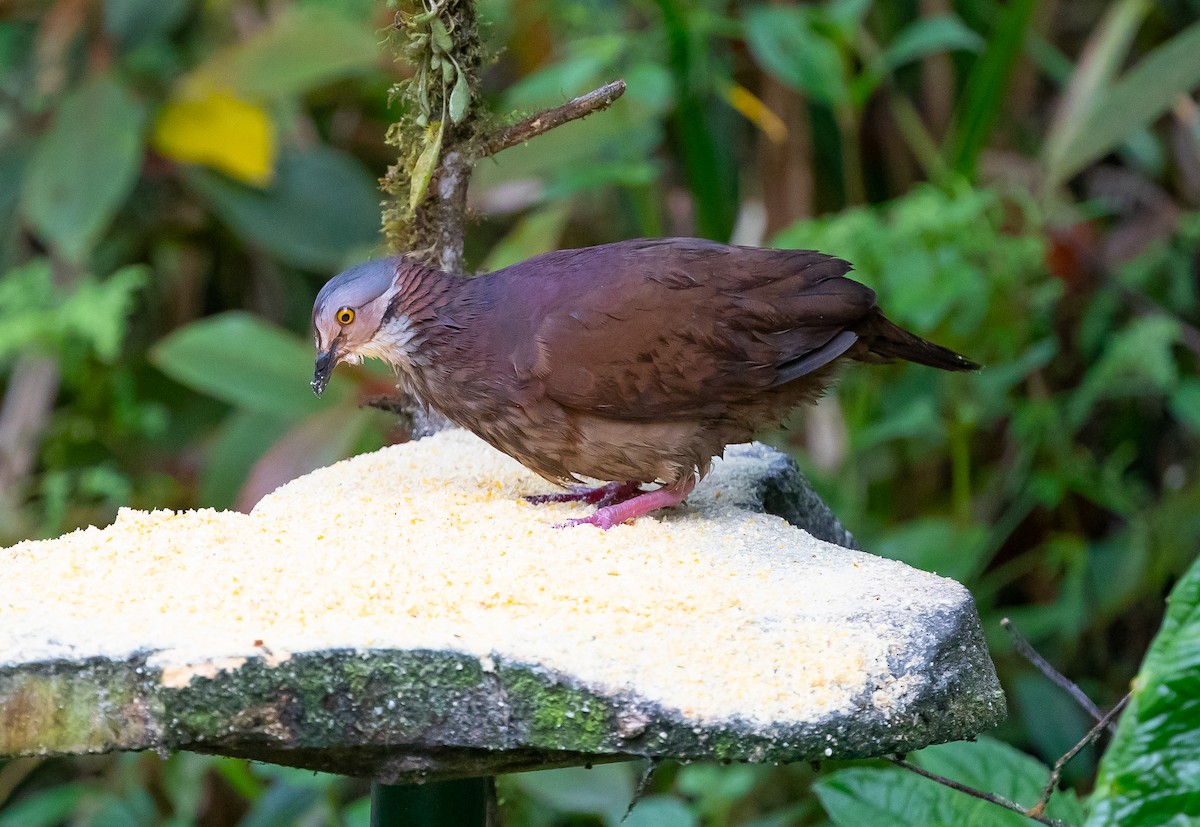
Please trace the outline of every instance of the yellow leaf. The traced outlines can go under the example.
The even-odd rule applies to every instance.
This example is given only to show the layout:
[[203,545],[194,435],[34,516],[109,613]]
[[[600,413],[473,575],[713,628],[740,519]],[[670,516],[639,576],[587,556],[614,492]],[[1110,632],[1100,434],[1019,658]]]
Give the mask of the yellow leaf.
[[746,88],[735,82],[730,81],[722,85],[720,91],[728,104],[754,124],[774,143],[782,143],[787,138],[787,128],[782,119],[771,110],[765,103]]
[[153,129],[152,144],[159,153],[176,161],[207,166],[248,184],[264,186],[271,182],[276,154],[274,125],[263,108],[222,91],[198,89],[193,84],[186,84],[160,112]]

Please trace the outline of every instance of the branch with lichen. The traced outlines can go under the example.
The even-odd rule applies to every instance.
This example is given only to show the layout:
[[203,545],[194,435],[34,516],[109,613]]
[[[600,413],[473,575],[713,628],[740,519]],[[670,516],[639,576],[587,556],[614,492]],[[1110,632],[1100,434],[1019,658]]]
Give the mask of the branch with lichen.
[[626,83],[622,80],[617,80],[586,94],[573,99],[562,105],[548,109],[495,132],[480,143],[477,154],[481,157],[489,157],[505,149],[523,143],[566,123],[579,119],[607,108],[626,92]]
[[403,115],[390,128],[386,140],[399,150],[397,163],[389,168],[381,184],[389,197],[384,207],[383,224],[385,236],[393,252],[407,254],[454,272],[462,272],[466,213],[466,194],[474,161],[532,139],[561,125],[607,108],[626,91],[624,81],[614,81],[592,92],[499,129],[489,129],[479,107],[479,69],[484,59],[472,0],[416,0],[413,11],[397,11],[392,29],[396,59],[412,67],[413,75],[393,87],[390,97],[404,107]]
[[415,12],[397,11],[392,29],[397,59],[413,67],[413,75],[392,87],[391,98],[404,106],[402,117],[388,130],[387,142],[400,150],[397,163],[389,168],[381,184],[389,197],[383,216],[384,233],[391,248],[455,271],[461,271],[467,185],[469,181],[468,149],[478,129],[478,75],[483,56],[472,0],[418,0]]
[[[412,75],[392,87],[390,99],[403,107],[401,116],[389,129],[386,140],[399,151],[396,164],[390,166],[380,184],[387,195],[383,211],[383,230],[391,252],[408,255],[451,272],[465,272],[463,249],[467,216],[466,196],[474,161],[532,139],[561,125],[607,108],[626,91],[621,80],[505,127],[489,129],[479,106],[479,70],[484,57],[472,0],[413,0],[412,10],[397,10],[391,30],[396,59],[412,67]],[[414,433],[435,431],[446,424],[439,416],[427,422],[426,412],[404,397],[368,401],[370,406],[403,412],[414,421]]]

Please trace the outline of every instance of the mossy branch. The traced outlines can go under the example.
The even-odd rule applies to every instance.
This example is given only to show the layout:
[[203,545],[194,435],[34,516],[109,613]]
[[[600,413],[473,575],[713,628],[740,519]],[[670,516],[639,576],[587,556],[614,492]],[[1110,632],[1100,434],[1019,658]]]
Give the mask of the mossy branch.
[[384,232],[392,251],[416,257],[452,272],[464,272],[463,248],[466,220],[466,196],[474,161],[531,139],[561,125],[607,108],[626,91],[621,79],[558,106],[498,129],[489,129],[479,107],[479,70],[484,57],[472,0],[417,0],[414,12],[397,11],[393,28],[396,57],[414,68],[412,76],[393,87],[392,100],[399,100],[406,110],[389,131],[387,141],[399,149],[399,156],[381,183],[388,196],[383,213]]

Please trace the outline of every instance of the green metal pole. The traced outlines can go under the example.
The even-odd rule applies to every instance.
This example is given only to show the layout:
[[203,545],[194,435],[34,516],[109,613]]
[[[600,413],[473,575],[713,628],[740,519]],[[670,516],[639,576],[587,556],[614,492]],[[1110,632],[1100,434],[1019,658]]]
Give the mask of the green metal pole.
[[488,801],[491,778],[480,777],[410,785],[391,785],[376,783],[372,784],[371,827],[486,827],[488,820]]

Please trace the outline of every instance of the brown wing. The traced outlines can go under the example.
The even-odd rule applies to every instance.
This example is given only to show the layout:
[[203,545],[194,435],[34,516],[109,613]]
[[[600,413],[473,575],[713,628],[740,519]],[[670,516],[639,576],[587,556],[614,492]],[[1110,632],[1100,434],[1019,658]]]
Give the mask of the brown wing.
[[525,305],[528,322],[508,326],[512,363],[521,381],[539,383],[544,394],[565,406],[620,419],[670,418],[716,415],[727,406],[796,379],[834,360],[858,340],[850,329],[876,305],[872,290],[845,277],[849,263],[812,251],[782,251],[737,247],[691,239],[663,239],[626,242],[541,256],[495,274],[498,306]]

